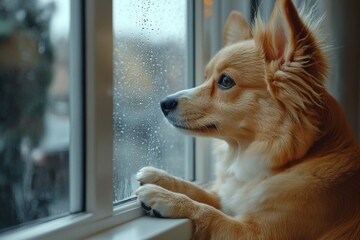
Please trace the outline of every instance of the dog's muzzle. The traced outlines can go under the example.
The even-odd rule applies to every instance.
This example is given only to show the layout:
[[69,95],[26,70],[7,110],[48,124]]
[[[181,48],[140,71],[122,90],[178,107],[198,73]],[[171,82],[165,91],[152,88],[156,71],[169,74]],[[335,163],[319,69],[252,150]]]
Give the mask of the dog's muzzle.
[[166,118],[171,112],[177,111],[175,110],[179,107],[179,103],[182,98],[188,98],[188,99],[192,97],[194,93],[195,88],[190,88],[192,89],[186,89],[167,96],[160,102],[161,109]]
[[217,127],[214,123],[204,124],[200,124],[193,120],[193,127],[189,121],[184,120],[182,116],[176,113],[176,110],[180,111],[181,101],[185,99],[190,100],[194,93],[194,89],[189,89],[181,91],[166,97],[160,101],[160,106],[162,111],[164,115],[167,119],[173,126],[177,128],[186,130],[190,130],[194,132],[207,132],[210,130],[217,129]]

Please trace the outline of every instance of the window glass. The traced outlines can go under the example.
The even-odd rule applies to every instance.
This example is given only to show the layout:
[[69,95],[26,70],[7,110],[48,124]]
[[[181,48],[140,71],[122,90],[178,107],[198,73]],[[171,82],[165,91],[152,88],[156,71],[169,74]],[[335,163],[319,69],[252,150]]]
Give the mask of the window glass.
[[68,39],[70,12],[69,6],[70,0],[0,0],[0,207],[0,231],[33,220],[41,218],[59,216],[67,213],[69,208],[68,154],[69,156],[69,108]]
[[171,173],[181,177],[192,178],[191,169],[192,164],[191,151],[192,139],[174,130],[165,120],[159,106],[160,100],[169,94],[188,87],[188,66],[189,58],[188,53],[187,0],[174,1],[166,0],[113,0],[114,52],[114,149],[114,204],[132,196],[138,185],[135,179],[136,172],[142,167],[148,165],[164,169]]

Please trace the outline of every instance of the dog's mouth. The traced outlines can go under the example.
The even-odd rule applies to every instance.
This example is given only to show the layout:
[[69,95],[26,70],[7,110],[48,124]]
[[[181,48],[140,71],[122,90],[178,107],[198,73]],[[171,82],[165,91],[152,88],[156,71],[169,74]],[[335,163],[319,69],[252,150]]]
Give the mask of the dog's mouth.
[[172,123],[173,126],[177,128],[190,131],[201,132],[212,130],[216,130],[217,128],[218,127],[214,124],[211,124],[200,127],[193,128],[189,126],[179,125],[181,124]]

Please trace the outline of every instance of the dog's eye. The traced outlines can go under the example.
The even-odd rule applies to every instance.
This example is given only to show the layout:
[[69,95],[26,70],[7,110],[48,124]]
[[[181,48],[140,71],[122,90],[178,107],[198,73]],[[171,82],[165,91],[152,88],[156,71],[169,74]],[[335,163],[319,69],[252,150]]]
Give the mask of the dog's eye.
[[221,75],[220,79],[218,80],[217,85],[222,89],[226,90],[232,88],[235,84],[234,80],[228,76],[226,75]]

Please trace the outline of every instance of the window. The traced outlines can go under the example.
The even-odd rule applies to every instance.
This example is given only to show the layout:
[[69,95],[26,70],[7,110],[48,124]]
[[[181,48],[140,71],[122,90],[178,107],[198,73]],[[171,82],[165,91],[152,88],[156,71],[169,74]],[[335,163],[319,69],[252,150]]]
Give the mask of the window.
[[165,120],[159,106],[160,100],[170,94],[185,88],[192,87],[194,79],[191,66],[193,54],[187,50],[193,45],[192,28],[187,26],[188,9],[190,2],[185,0],[178,1],[156,0],[143,1],[123,0],[113,0],[113,24],[114,32],[113,36],[114,88],[114,167],[113,171],[114,179],[114,203],[118,203],[132,196],[138,185],[135,179],[135,174],[141,167],[149,165],[164,169],[173,174],[193,181],[193,155],[192,150],[193,140],[174,130]]
[[0,231],[35,220],[58,217],[68,214],[70,210],[69,193],[69,150],[70,128],[69,71],[69,58],[68,54],[69,40],[70,0],[51,1],[47,0],[18,0],[8,1],[2,0],[0,4],[0,169]]
[[[1,203],[10,203],[6,190],[23,184],[31,189],[27,194],[37,201],[34,192],[38,191],[41,197],[52,197],[49,203],[39,201],[39,205],[29,205],[37,215],[15,223],[10,222],[6,211],[2,213],[0,238],[19,239],[44,239],[81,238],[141,216],[143,213],[131,196],[136,186],[134,175],[142,166],[149,165],[166,169],[171,173],[193,181],[199,161],[194,162],[194,139],[177,133],[166,124],[159,109],[159,101],[169,94],[194,85],[194,42],[193,1],[140,1],[136,2],[116,0],[112,2],[71,0],[20,0],[12,1],[2,0],[0,4],[0,74],[18,74],[22,82],[15,86],[1,78],[1,84],[11,84],[1,89],[1,121],[7,120],[9,112],[5,111],[14,98],[30,108],[40,104],[40,114],[35,114],[25,108],[25,113],[29,114],[28,130],[37,130],[31,126],[43,126],[36,142],[29,133],[19,134],[21,141],[14,143],[9,147],[26,154],[20,156],[26,158],[26,174],[20,175],[22,179],[12,185],[2,174],[10,171],[0,165]],[[28,38],[16,41],[17,59],[5,58],[15,52],[7,45],[14,28]],[[39,62],[46,77],[39,78],[30,67]],[[0,152],[8,140],[3,133],[9,126],[1,125]],[[16,206],[6,209],[18,213],[22,202],[15,202]],[[40,21],[42,29],[36,28],[35,21]],[[37,12],[29,16],[27,8]],[[134,9],[128,13],[124,7]],[[131,28],[126,28],[121,22],[128,24]],[[133,79],[136,74],[144,78]],[[1,152],[2,161],[7,156]],[[47,212],[42,215],[42,205]],[[24,68],[16,68],[25,62]],[[174,24],[170,28],[168,22]],[[196,174],[198,180],[201,176]]]

